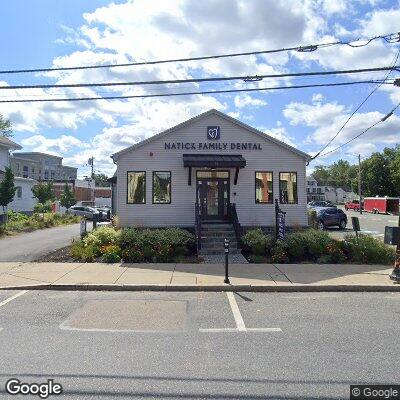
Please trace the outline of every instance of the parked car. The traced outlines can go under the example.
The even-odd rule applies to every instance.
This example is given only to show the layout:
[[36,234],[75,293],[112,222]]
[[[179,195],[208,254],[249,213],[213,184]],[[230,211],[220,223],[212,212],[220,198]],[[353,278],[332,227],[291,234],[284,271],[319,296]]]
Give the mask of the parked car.
[[[93,220],[93,216],[95,215],[99,215],[101,213],[97,209],[93,207],[81,206],[72,206],[65,212],[72,215],[76,215],[84,217],[88,219]],[[106,220],[107,218],[107,213],[102,213],[102,220]]]
[[[346,202],[344,206],[346,211],[349,210],[359,211],[360,209],[360,204],[359,200],[354,200]],[[363,204],[361,204],[362,210],[363,208]]]
[[322,209],[317,212],[317,223],[318,229],[323,230],[327,227],[337,226],[341,229],[345,229],[347,224],[347,217],[343,210],[339,209],[335,207],[327,208]]
[[111,216],[111,209],[109,207],[105,206],[96,206],[92,208],[94,208],[100,213],[102,213],[102,220],[109,220]]

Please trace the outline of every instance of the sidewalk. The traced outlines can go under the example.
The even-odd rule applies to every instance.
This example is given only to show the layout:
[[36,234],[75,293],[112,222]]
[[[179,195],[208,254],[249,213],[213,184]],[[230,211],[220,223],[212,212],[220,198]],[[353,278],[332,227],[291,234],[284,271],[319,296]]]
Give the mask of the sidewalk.
[[392,270],[392,267],[378,265],[296,264],[233,264],[229,266],[230,284],[224,284],[224,264],[113,264],[91,263],[25,263],[1,262],[0,267],[0,289],[22,289],[87,290],[130,290],[207,291],[394,291],[400,291],[400,286],[393,283],[388,276]]

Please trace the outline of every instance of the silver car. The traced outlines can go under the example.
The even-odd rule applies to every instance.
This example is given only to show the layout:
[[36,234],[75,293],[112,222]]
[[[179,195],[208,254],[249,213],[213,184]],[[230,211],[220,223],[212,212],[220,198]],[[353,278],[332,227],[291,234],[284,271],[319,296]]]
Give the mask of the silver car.
[[65,212],[68,214],[81,216],[88,219],[92,220],[94,215],[98,215],[99,211],[96,209],[92,207],[82,206],[72,206]]

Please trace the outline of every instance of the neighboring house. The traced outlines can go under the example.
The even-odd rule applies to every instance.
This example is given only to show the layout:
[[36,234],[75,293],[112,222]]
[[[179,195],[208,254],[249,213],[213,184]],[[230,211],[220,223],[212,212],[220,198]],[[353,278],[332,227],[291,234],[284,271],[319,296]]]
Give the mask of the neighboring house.
[[53,186],[56,198],[60,199],[61,195],[63,192],[66,184],[70,187],[73,192],[78,205],[84,204],[89,205],[89,204],[96,205],[106,205],[111,206],[111,187],[95,187],[95,181],[90,179],[80,180],[79,178],[74,180],[58,180],[53,182]]
[[62,157],[52,155],[39,152],[16,152],[11,155],[10,160],[11,168],[15,176],[19,176],[39,180],[72,180],[77,178],[77,168],[62,165]]
[[115,195],[113,206],[122,226],[141,226],[156,227],[166,226],[195,227],[196,214],[202,223],[213,222],[231,222],[236,208],[239,223],[246,229],[255,226],[270,228],[275,227],[275,200],[279,201],[280,208],[286,212],[286,225],[290,227],[297,226],[307,226],[306,187],[306,162],[310,159],[309,155],[235,119],[216,110],[211,110],[112,155],[112,158],[117,165],[116,177],[111,178]]
[[307,176],[306,179],[307,202],[314,201],[324,201],[326,200],[325,195],[325,186],[319,184],[319,183],[315,178],[311,176]]
[[336,188],[328,186],[326,188],[325,196],[326,200],[331,202],[335,204],[344,204],[345,202],[354,200],[359,198],[360,197],[349,188],[341,188],[343,187]]
[[[16,212],[32,212],[37,200],[34,198],[31,190],[36,182],[32,179],[15,176],[14,183],[17,189],[13,201],[8,206],[8,208]],[[3,179],[5,168],[10,166],[10,151],[18,150],[22,149],[22,147],[8,138],[0,135],[0,179]],[[3,211],[0,208],[0,213]]]

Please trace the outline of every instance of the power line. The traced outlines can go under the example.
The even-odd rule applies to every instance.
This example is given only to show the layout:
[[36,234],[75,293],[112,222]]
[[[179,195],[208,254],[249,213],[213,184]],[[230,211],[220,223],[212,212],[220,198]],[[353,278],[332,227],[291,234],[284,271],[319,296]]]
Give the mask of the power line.
[[400,66],[390,66],[388,67],[381,67],[358,69],[309,72],[290,73],[280,74],[267,74],[251,76],[210,77],[206,78],[175,79],[171,80],[136,81],[128,82],[111,82],[93,83],[61,84],[50,84],[28,85],[20,85],[0,86],[0,90],[40,89],[61,88],[94,87],[108,87],[123,86],[148,85],[169,84],[194,83],[228,81],[239,80],[248,82],[257,81],[267,78],[284,78],[310,76],[325,76],[330,75],[353,74],[369,72],[376,72],[397,69],[400,71]]
[[382,118],[367,128],[357,135],[341,145],[334,149],[324,153],[320,154],[320,156],[324,156],[332,153],[335,152],[358,138],[379,124],[386,121],[389,117],[393,115],[393,114],[399,106],[400,108],[400,101],[391,111]]
[[382,82],[378,83],[375,87],[366,97],[357,107],[351,114],[337,132],[325,145],[318,153],[311,158],[311,160],[312,160],[318,157],[333,141],[342,131],[351,119],[356,113],[368,100],[382,85],[388,78],[390,74],[393,70],[398,60],[400,53],[400,49],[399,49],[392,63],[392,67],[388,72],[384,78]]
[[41,72],[64,71],[90,69],[124,67],[150,65],[194,61],[244,56],[276,53],[289,51],[308,52],[312,52],[322,48],[338,45],[346,45],[352,47],[363,47],[368,45],[375,40],[381,39],[389,43],[400,42],[400,33],[391,33],[386,35],[380,35],[365,39],[366,43],[356,44],[363,39],[359,39],[350,41],[340,41],[300,46],[282,48],[270,50],[254,51],[250,52],[232,53],[216,55],[195,57],[146,61],[125,63],[82,66],[47,68],[8,70],[0,70],[0,74],[7,74],[28,73]]
[[[181,92],[174,93],[154,94],[132,95],[123,95],[99,97],[62,98],[27,99],[0,100],[0,103],[22,103],[45,102],[79,101],[108,100],[122,99],[139,98],[167,97],[178,96],[214,94],[245,92],[251,92],[271,90],[299,89],[302,88],[325,87],[342,86],[361,84],[368,84],[381,82],[374,80],[367,80],[363,81],[344,82],[334,83],[313,84],[305,85],[281,86],[271,87],[238,89],[217,90],[203,91]],[[391,83],[385,82],[385,84],[393,84]]]

